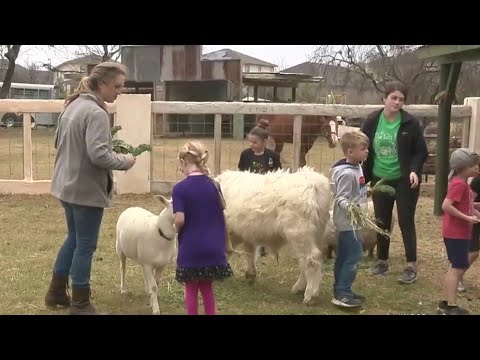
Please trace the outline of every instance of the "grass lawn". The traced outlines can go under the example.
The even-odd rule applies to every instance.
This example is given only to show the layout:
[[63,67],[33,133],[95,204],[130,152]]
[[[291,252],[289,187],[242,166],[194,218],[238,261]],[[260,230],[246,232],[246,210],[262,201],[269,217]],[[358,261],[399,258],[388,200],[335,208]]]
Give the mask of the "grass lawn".
[[[302,302],[302,295],[293,295],[290,291],[297,278],[297,264],[287,247],[281,250],[278,263],[272,255],[259,260],[257,282],[251,286],[244,278],[244,257],[239,253],[230,260],[236,276],[215,285],[219,314],[393,314],[410,313],[415,314],[434,313],[441,290],[441,281],[447,265],[441,239],[439,220],[432,215],[433,200],[430,194],[424,193],[419,202],[417,216],[419,279],[414,285],[399,285],[396,280],[403,268],[404,254],[398,227],[395,227],[391,248],[391,272],[386,278],[374,278],[367,273],[372,261],[365,257],[354,286],[356,291],[365,295],[367,299],[362,311],[344,311],[330,304],[333,274],[331,261],[326,263],[320,297],[314,306],[305,306]],[[44,308],[43,299],[50,277],[53,261],[65,235],[65,227],[63,213],[58,203],[50,196],[1,195],[0,199],[2,231],[0,235],[0,291],[2,298],[0,305],[0,314],[66,314],[65,310],[51,311]],[[127,283],[130,293],[121,296],[119,286],[119,263],[115,251],[115,223],[121,211],[129,206],[139,205],[155,212],[161,211],[161,205],[150,195],[130,195],[116,197],[111,207],[106,210],[99,241],[92,268],[92,282],[93,300],[98,309],[113,314],[151,314],[143,284],[143,277],[141,267],[127,260]],[[184,314],[183,287],[174,280],[174,262],[165,271],[159,290],[161,312],[165,314]],[[458,302],[477,314],[480,310],[478,265],[476,263],[465,278],[471,288]]]

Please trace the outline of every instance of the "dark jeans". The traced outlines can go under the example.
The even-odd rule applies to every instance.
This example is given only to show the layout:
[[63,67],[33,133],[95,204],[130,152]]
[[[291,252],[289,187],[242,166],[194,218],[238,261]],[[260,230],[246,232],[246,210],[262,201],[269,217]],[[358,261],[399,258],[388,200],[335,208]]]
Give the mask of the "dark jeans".
[[58,253],[54,267],[54,273],[66,276],[71,276],[73,287],[90,287],[90,279],[92,258],[97,246],[99,232],[104,209],[77,205],[60,201],[65,210],[66,221],[68,230],[68,234],[63,244]]
[[351,287],[356,277],[358,266],[361,261],[363,256],[362,241],[358,232],[348,231],[339,232],[338,249],[336,256],[334,270],[334,296],[348,296],[352,295]]
[[[378,226],[386,230],[390,230],[392,221],[392,214],[395,201],[397,205],[398,221],[402,236],[405,250],[406,262],[416,262],[417,258],[417,244],[415,224],[415,215],[416,207],[419,195],[419,186],[412,190],[409,178],[402,178],[402,179],[391,181],[385,181],[384,185],[389,185],[395,187],[395,198],[380,192],[375,192],[372,196],[374,207],[375,216],[378,221]],[[377,233],[377,252],[379,260],[388,260],[389,252],[390,239]],[[375,185],[379,178],[374,177],[371,182],[371,186]]]

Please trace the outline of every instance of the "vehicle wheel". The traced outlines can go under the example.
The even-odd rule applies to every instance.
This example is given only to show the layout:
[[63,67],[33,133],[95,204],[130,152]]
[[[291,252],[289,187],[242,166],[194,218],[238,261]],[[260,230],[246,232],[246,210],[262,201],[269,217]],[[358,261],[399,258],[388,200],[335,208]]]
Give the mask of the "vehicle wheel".
[[8,128],[15,126],[15,123],[18,122],[18,118],[16,114],[12,113],[6,113],[2,118],[2,123]]

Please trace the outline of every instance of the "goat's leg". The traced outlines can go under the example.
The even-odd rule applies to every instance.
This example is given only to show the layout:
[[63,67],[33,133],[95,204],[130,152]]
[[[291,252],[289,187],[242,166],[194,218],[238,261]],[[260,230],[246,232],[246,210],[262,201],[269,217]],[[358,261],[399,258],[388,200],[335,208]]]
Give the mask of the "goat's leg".
[[125,254],[121,253],[119,254],[120,262],[120,276],[121,284],[120,282],[121,293],[123,294],[127,292],[125,285],[126,265],[126,258]]
[[305,275],[305,262],[303,257],[300,257],[298,262],[300,271],[299,277],[296,283],[293,285],[292,289],[292,293],[297,294],[305,291],[306,287],[307,287],[307,283]]
[[155,280],[154,271],[153,267],[150,265],[144,265],[143,267],[144,277],[148,287],[150,296],[150,305],[152,308],[154,316],[155,315],[159,315],[160,313],[158,301],[157,292],[158,288]]
[[313,298],[319,296],[320,285],[322,278],[322,263],[321,252],[316,248],[312,246],[312,251],[306,258],[305,275],[307,283],[304,295],[304,304],[310,304]]
[[256,247],[252,244],[248,243],[244,243],[244,247],[247,254],[247,267],[245,275],[246,279],[247,279],[253,282],[255,280],[256,276],[255,260],[256,252]]
[[159,286],[162,273],[165,268],[165,264],[164,266],[160,266],[155,268],[155,280],[158,288],[158,286]]

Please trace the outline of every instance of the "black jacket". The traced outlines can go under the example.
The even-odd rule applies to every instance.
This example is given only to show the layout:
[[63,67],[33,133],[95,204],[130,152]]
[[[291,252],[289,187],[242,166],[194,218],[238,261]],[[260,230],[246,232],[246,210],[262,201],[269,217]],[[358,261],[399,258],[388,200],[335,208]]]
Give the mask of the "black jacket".
[[[415,172],[419,178],[419,183],[421,180],[421,175],[423,166],[428,157],[427,147],[423,133],[418,120],[406,111],[400,109],[401,121],[397,136],[397,150],[401,173],[403,178],[408,178],[411,172]],[[373,160],[374,156],[373,143],[380,116],[383,110],[381,109],[370,114],[367,118],[361,129],[368,137],[370,142],[368,159],[363,164],[363,169],[366,183],[371,181],[373,174]]]

